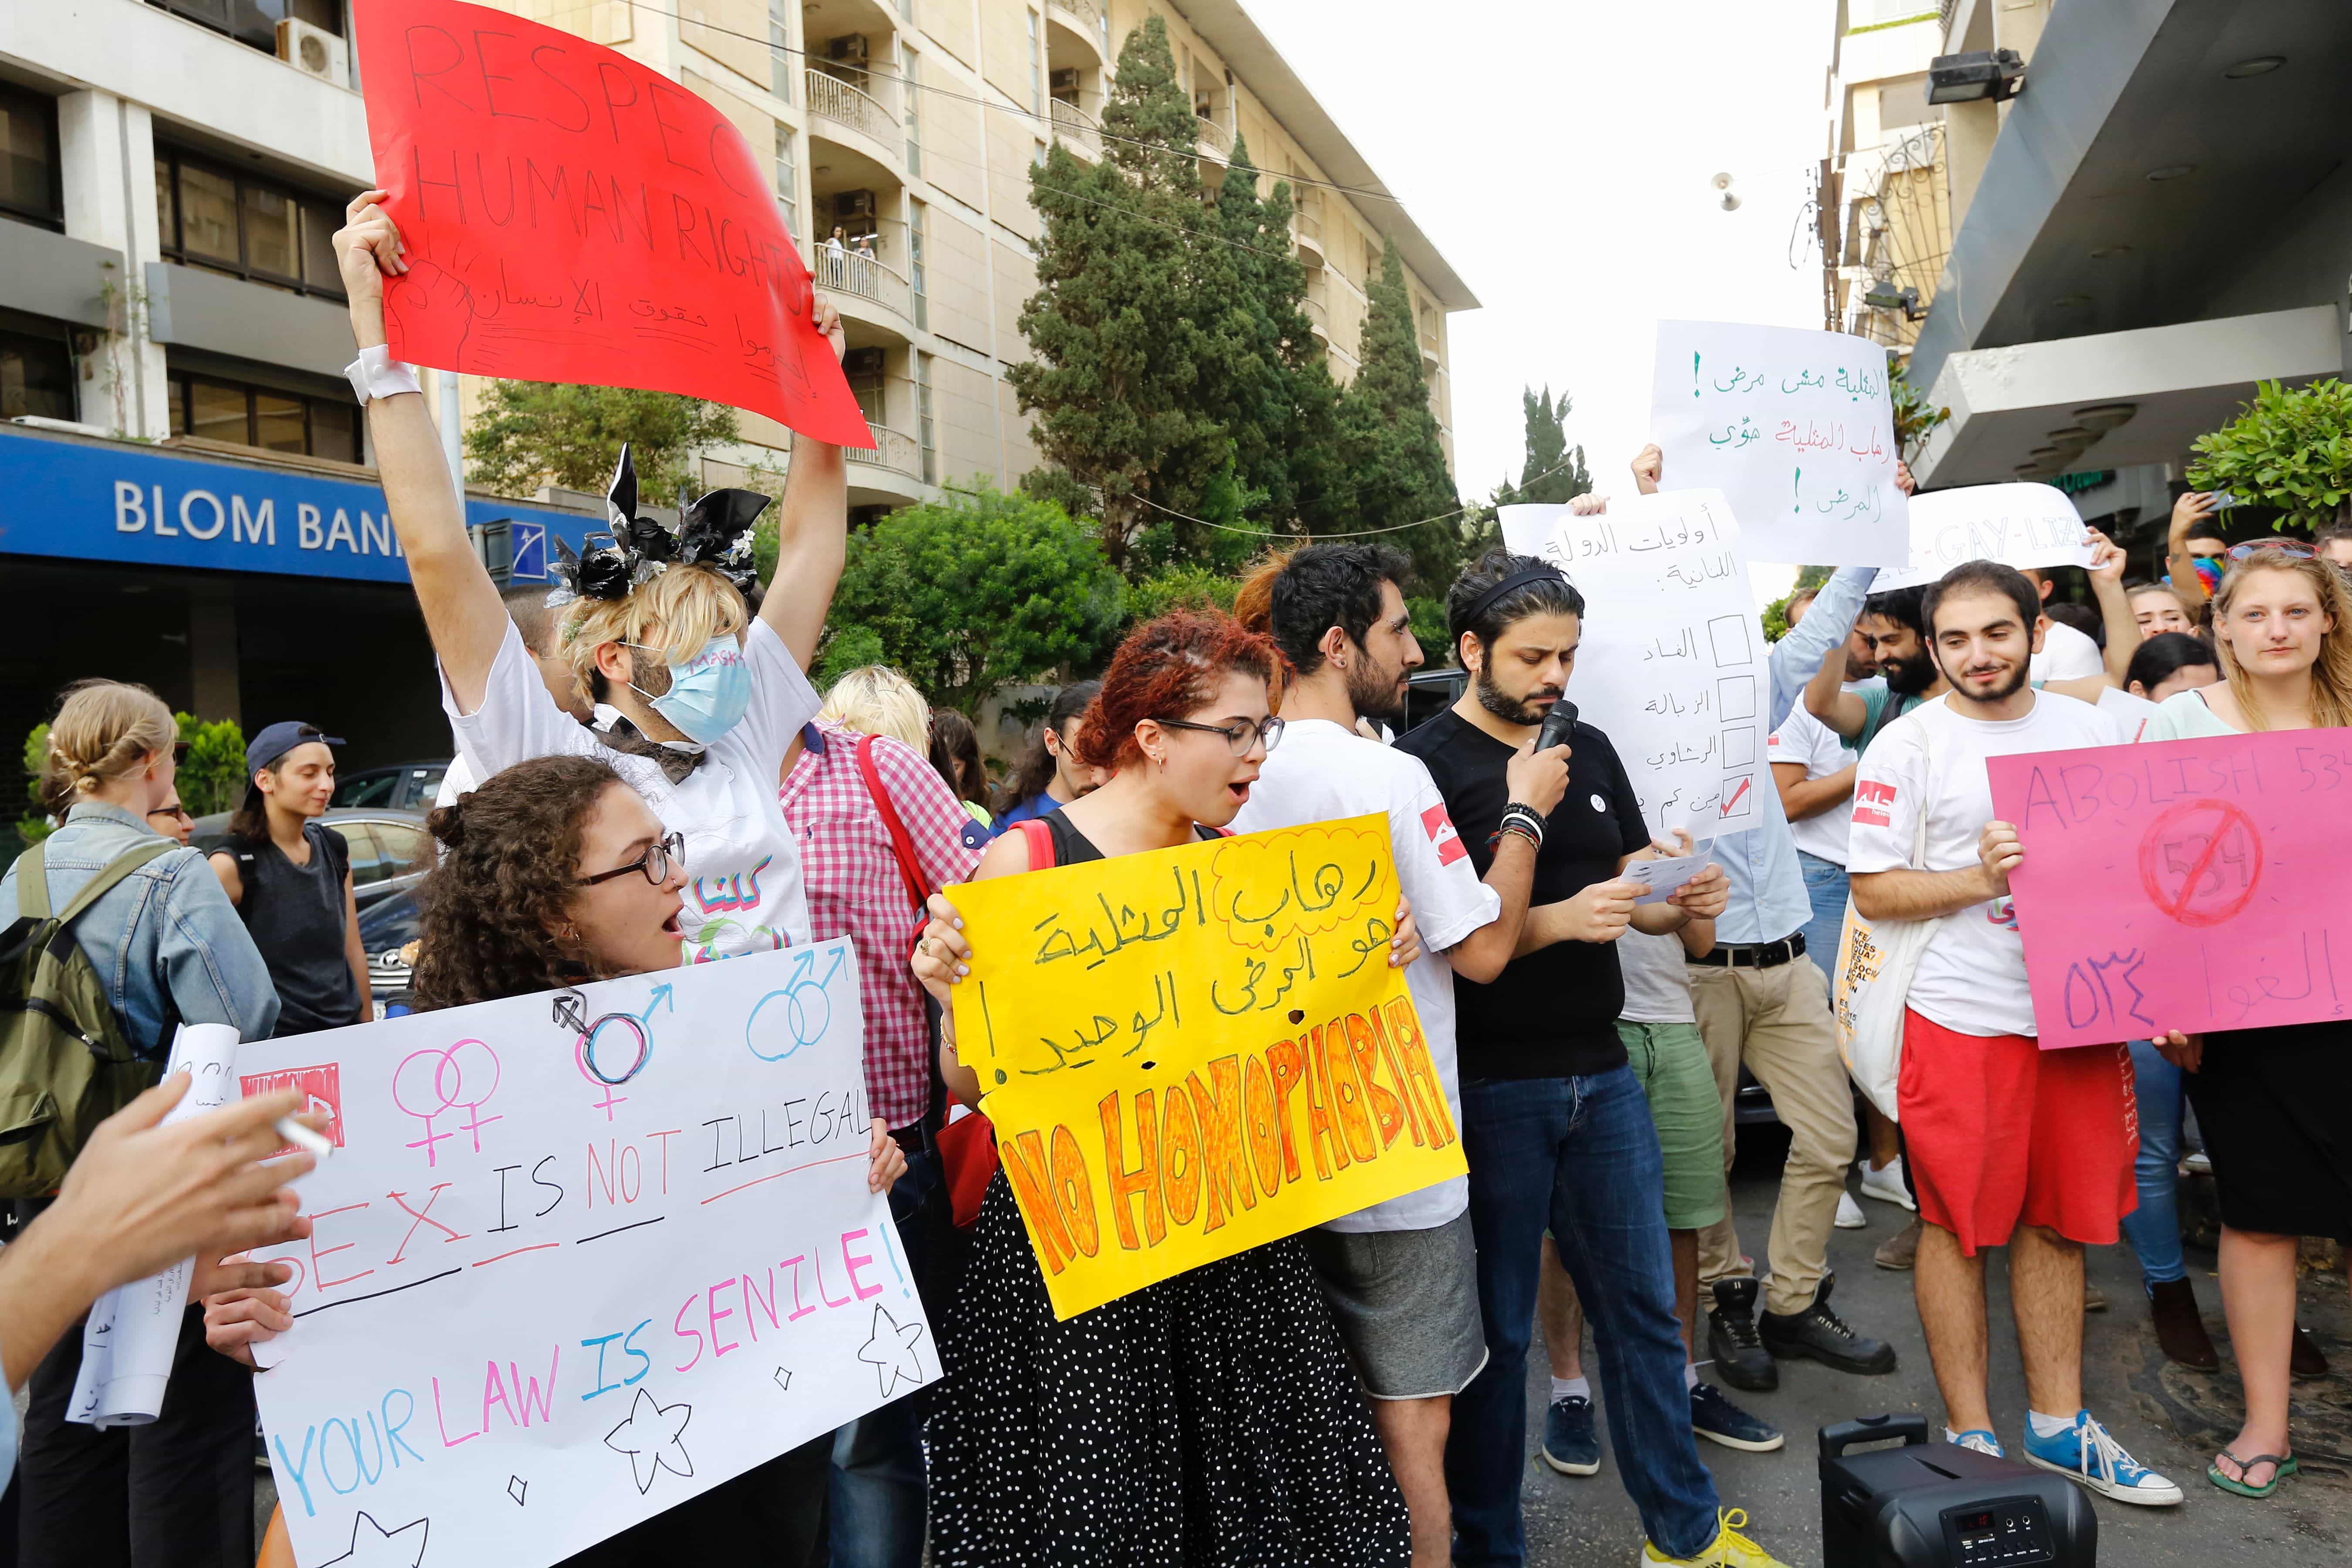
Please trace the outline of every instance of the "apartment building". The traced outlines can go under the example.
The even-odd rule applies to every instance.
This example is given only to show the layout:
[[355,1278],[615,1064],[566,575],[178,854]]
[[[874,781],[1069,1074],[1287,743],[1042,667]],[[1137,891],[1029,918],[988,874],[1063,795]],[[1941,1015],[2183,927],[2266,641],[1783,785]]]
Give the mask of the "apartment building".
[[[17,503],[0,518],[0,586],[16,634],[0,652],[0,736],[23,733],[63,679],[96,672],[140,680],[204,717],[309,718],[353,739],[347,767],[446,752],[424,644],[342,367],[352,350],[329,237],[373,169],[344,0],[45,0],[0,6],[0,480]],[[1387,236],[1402,250],[1440,423],[1451,426],[1445,315],[1476,300],[1244,12],[1227,0],[502,0],[500,8],[624,51],[716,104],[772,163],[773,188],[816,279],[847,320],[850,378],[877,440],[851,468],[853,515],[866,518],[980,477],[1009,487],[1038,459],[1003,372],[1026,353],[1016,319],[1034,283],[1027,171],[1056,140],[1083,158],[1102,155],[1098,116],[1122,40],[1151,13],[1165,17],[1198,115],[1203,174],[1215,186],[1240,134],[1261,169],[1305,181],[1295,238],[1311,280],[1310,311],[1339,378],[1353,374],[1370,276]],[[518,578],[543,574],[550,536],[574,539],[602,518],[593,498],[552,491],[522,502],[473,489],[468,517]],[[742,444],[703,456],[708,483],[787,466],[788,433],[746,412]],[[17,780],[0,768],[0,813],[14,814]],[[458,377],[468,414],[482,389]]]
[[[1851,0],[1841,5],[1830,79],[1832,158],[1825,166],[1823,237],[1826,322],[1908,352],[1908,379],[1952,414],[1912,462],[1923,483],[1945,487],[2031,478],[2076,489],[2083,512],[2148,558],[2197,437],[2228,421],[2263,379],[2301,384],[2352,366],[2346,278],[2352,243],[2352,110],[2336,88],[2352,56],[2352,9],[2286,0]],[[1932,71],[1961,56],[2013,50],[2022,84],[2008,93],[1932,103]]]

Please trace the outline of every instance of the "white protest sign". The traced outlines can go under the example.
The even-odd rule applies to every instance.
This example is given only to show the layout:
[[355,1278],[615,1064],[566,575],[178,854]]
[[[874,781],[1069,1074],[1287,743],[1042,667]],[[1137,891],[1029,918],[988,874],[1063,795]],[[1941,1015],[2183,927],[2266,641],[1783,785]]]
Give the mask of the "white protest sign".
[[1766,653],[1739,530],[1720,491],[1674,490],[1612,503],[1603,514],[1578,518],[1563,506],[1504,506],[1499,515],[1507,546],[1558,563],[1587,601],[1575,670],[1567,689],[1581,718],[1608,734],[1635,789],[1648,827],[1661,836],[1684,827],[1697,840],[1745,830],[1759,822],[1758,791],[1773,787],[1765,768]]
[[256,1381],[274,1473],[298,1561],[544,1567],[937,1378],[940,1363],[882,1195],[866,1191],[869,1149],[856,964],[844,941],[245,1046],[239,1064],[247,1093],[298,1087],[331,1107],[336,1150],[299,1188],[315,1234],[269,1255],[296,1268],[282,1360]]
[[1798,564],[1900,566],[1910,559],[1906,500],[1895,482],[1897,458],[1885,348],[1849,334],[1730,323],[1666,321],[1659,323],[1652,402],[1652,437],[1664,450],[1665,480],[1678,489],[1710,488],[1725,494],[1754,559]]
[[1884,592],[1937,581],[1955,565],[1979,559],[2021,568],[2089,565],[2092,552],[2085,526],[2067,494],[2052,486],[2031,483],[2005,483],[1931,492],[1913,497],[1909,503],[1911,553],[1908,566],[1880,570],[1873,583],[1873,592]]

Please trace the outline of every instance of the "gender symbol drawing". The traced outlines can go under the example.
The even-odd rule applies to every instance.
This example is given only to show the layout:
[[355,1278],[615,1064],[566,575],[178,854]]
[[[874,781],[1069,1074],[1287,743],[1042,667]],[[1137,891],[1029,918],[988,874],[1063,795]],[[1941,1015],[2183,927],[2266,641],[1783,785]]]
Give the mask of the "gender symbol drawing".
[[421,1518],[388,1531],[367,1513],[362,1510],[355,1517],[350,1551],[321,1568],[417,1568],[423,1560],[429,1533],[430,1519]]
[[471,1118],[458,1128],[470,1135],[474,1152],[481,1152],[480,1131],[503,1116],[482,1117],[481,1107],[495,1092],[502,1072],[496,1052],[481,1040],[466,1038],[446,1048],[428,1047],[413,1053],[400,1062],[393,1078],[393,1098],[402,1110],[424,1122],[424,1135],[406,1147],[425,1149],[429,1168],[437,1163],[436,1145],[454,1133],[435,1131],[434,1119],[461,1106],[468,1110]]
[[692,1478],[692,1463],[682,1445],[682,1434],[691,1416],[691,1407],[685,1403],[661,1406],[645,1388],[639,1387],[629,1416],[614,1428],[604,1439],[605,1446],[630,1457],[634,1478],[640,1495],[648,1491],[657,1471],[665,1467],[681,1477]]

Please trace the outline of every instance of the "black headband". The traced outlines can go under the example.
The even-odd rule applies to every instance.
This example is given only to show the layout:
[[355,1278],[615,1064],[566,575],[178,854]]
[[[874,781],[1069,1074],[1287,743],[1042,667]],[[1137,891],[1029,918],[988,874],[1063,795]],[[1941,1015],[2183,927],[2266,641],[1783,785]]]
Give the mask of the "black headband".
[[1556,583],[1568,586],[1567,577],[1558,567],[1548,564],[1539,567],[1522,570],[1507,576],[1484,592],[1466,610],[1462,618],[1465,630],[1499,600],[1521,588],[1538,583]]

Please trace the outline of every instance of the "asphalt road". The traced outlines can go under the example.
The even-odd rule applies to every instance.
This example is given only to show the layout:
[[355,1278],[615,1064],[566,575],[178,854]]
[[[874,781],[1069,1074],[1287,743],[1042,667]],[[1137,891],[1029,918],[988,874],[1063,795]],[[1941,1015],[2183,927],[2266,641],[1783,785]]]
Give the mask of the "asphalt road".
[[[2158,1510],[2097,1501],[2102,1563],[2131,1568],[2260,1563],[2262,1568],[2293,1568],[2352,1562],[2352,1308],[2342,1275],[2305,1278],[2301,1321],[2336,1363],[2329,1380],[2295,1385],[2292,1417],[2302,1471],[2265,1502],[2226,1495],[2203,1479],[2207,1459],[2237,1431],[2242,1413],[2210,1248],[2189,1248],[2190,1274],[2223,1363],[2221,1373],[2202,1376],[2166,1363],[2155,1344],[2133,1253],[2119,1246],[2092,1249],[2088,1272],[2112,1306],[2085,1319],[2084,1378],[2087,1404],[2135,1458],[2180,1484],[2188,1497],[2182,1507]],[[1750,1535],[1791,1565],[1819,1564],[1822,1535],[1816,1435],[1821,1426],[1864,1414],[1919,1412],[1940,1432],[1942,1415],[1912,1297],[1911,1276],[1874,1268],[1871,1252],[1910,1217],[1893,1206],[1864,1200],[1868,1228],[1832,1233],[1839,1310],[1858,1331],[1892,1341],[1901,1359],[1895,1373],[1877,1378],[1851,1377],[1810,1362],[1783,1363],[1777,1392],[1732,1397],[1789,1435],[1781,1451],[1754,1455],[1701,1443],[1725,1503],[1748,1510]],[[1530,1460],[1523,1486],[1531,1564],[1564,1568],[1633,1562],[1643,1536],[1603,1429],[1603,1468],[1591,1479],[1562,1477],[1533,1458],[1549,1381],[1539,1336],[1529,1367]],[[1786,1134],[1769,1128],[1744,1136],[1732,1194],[1744,1248],[1761,1254],[1775,1198]],[[2026,1407],[2000,1263],[1989,1268],[1988,1292],[1992,1321],[1992,1405],[2003,1440],[2017,1452]]]

